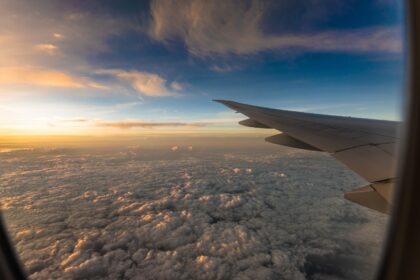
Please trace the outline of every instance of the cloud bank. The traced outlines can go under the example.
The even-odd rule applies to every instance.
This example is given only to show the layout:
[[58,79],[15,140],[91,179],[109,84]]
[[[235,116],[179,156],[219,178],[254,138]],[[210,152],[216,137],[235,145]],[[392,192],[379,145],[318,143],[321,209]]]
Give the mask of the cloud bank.
[[207,147],[187,149],[189,145],[169,142],[163,150],[134,147],[105,152],[96,149],[86,150],[35,149],[31,151],[12,151],[2,154],[0,176],[1,204],[11,234],[31,279],[228,279],[368,279],[378,259],[385,226],[386,217],[370,210],[345,201],[341,193],[364,183],[326,155],[279,149],[262,152],[249,148],[231,152],[233,146],[223,151]]

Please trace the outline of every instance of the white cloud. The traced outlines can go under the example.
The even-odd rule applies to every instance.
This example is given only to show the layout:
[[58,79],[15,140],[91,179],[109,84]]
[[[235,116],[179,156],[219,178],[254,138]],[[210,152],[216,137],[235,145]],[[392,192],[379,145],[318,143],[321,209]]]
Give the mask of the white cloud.
[[[357,29],[337,30],[327,30],[322,32],[279,34],[267,34],[262,30],[261,22],[268,6],[258,1],[198,1],[188,0],[184,1],[154,0],[151,5],[151,12],[152,20],[150,32],[151,36],[157,40],[165,42],[177,38],[183,40],[191,53],[198,56],[222,55],[233,54],[246,55],[268,50],[287,50],[310,51],[355,52],[392,53],[401,51],[401,38],[398,28],[377,26]],[[222,71],[227,69],[218,67],[213,67],[215,71]]]
[[134,70],[129,71],[118,69],[109,69],[107,70],[101,70],[95,71],[99,74],[111,75],[116,77],[121,80],[127,81],[131,84],[132,88],[142,95],[155,97],[170,96],[178,96],[180,95],[177,91],[182,90],[181,85],[173,81],[170,87],[176,90],[174,91],[167,87],[167,80],[156,74],[147,72],[143,72]]

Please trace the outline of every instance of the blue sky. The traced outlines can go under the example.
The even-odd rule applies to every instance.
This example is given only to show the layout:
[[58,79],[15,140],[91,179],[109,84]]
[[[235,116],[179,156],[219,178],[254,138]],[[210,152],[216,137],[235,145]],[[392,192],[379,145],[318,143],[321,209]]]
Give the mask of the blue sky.
[[329,114],[391,119],[398,119],[401,105],[403,73],[402,10],[397,1],[389,0],[360,1],[354,0],[342,2],[337,0],[281,1],[171,1],[159,0],[134,2],[130,1],[46,1],[40,3],[3,0],[0,23],[0,75],[0,130],[4,132],[40,131],[54,133],[78,130],[86,132],[92,128],[125,129],[128,121],[131,129],[143,131],[151,128],[153,122],[160,128],[200,130],[204,127],[234,127],[239,117],[211,99],[227,99],[270,107]]

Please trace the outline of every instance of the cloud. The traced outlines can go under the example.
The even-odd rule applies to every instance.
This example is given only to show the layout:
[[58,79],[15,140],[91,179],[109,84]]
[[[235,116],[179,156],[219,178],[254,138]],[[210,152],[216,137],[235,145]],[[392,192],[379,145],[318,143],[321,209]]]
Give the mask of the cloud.
[[171,88],[176,91],[182,91],[184,89],[183,85],[178,82],[175,81],[171,83]]
[[[80,279],[93,278],[118,279],[369,279],[378,261],[386,227],[387,216],[345,201],[342,197],[342,192],[353,188],[364,182],[326,155],[282,149],[259,150],[254,143],[237,151],[237,141],[225,145],[229,152],[221,151],[211,146],[202,149],[170,151],[174,146],[173,139],[167,139],[161,150],[144,148],[147,142],[138,142],[138,147],[109,149],[39,149],[10,152],[0,158],[2,193],[0,200],[11,236],[31,279],[47,279],[53,277],[60,279]],[[149,144],[158,145],[152,138]]]
[[108,127],[124,129],[135,128],[146,128],[150,129],[160,127],[201,127],[209,124],[208,123],[196,122],[186,123],[188,122],[147,122],[139,120],[115,121],[111,121],[99,120],[83,118],[74,118],[72,119],[63,120],[64,122],[77,123],[81,123],[90,125],[98,127]]
[[[94,54],[102,53],[110,50],[108,42],[109,38],[125,32],[130,29],[128,21],[123,18],[118,18],[102,12],[93,14],[87,11],[78,11],[78,7],[70,8],[57,3],[53,5],[49,0],[44,3],[33,4],[18,0],[4,0],[0,12],[0,24],[1,28],[0,41],[0,67],[3,75],[7,77],[0,77],[2,84],[25,84],[41,86],[100,89],[106,88],[99,82],[93,81],[94,77],[86,78],[95,68],[89,61],[88,57]],[[15,77],[22,74],[21,78]]]
[[57,53],[58,47],[52,44],[39,44],[35,46],[36,49],[49,55],[53,55]]
[[[94,13],[86,11],[78,11],[77,5],[73,8],[54,5],[48,2],[35,4],[29,4],[21,0],[4,0],[0,15],[0,23],[2,27],[0,38],[5,37],[7,43],[0,47],[1,64],[6,65],[35,65],[41,67],[49,67],[53,64],[60,64],[63,68],[70,69],[77,63],[77,68],[88,65],[86,58],[93,53],[99,53],[109,50],[108,39],[113,36],[124,33],[128,30],[133,30],[128,20],[101,12]],[[60,56],[46,59],[40,55],[40,51],[48,52],[56,51],[60,48]]]
[[197,128],[207,126],[217,125],[224,124],[236,123],[244,119],[242,118],[229,118],[221,117],[219,118],[214,118],[200,119],[194,122],[152,122],[140,120],[113,121],[97,119],[85,118],[72,118],[59,120],[58,122],[51,123],[51,125],[56,126],[60,126],[60,122],[63,123],[68,123],[79,124],[84,126],[99,127],[107,127],[123,129],[138,128],[143,128],[150,129],[162,127],[184,127]]
[[61,40],[65,38],[64,35],[63,35],[59,33],[54,33],[52,34],[53,38],[54,38],[58,40]]
[[89,79],[72,75],[62,71],[28,66],[23,66],[21,67],[0,67],[0,85],[29,85],[45,87],[72,88],[86,88],[105,89],[105,86],[95,82],[90,81]]
[[193,123],[171,122],[154,122],[132,121],[97,121],[95,124],[98,126],[105,127],[126,128],[131,128],[138,127],[145,128],[166,127],[200,127],[206,125],[202,123]]
[[214,65],[210,67],[210,70],[215,71],[213,72],[224,73],[232,72],[236,70],[237,70],[237,68],[227,65],[220,66],[218,65]]
[[119,69],[109,69],[107,70],[99,70],[95,72],[98,74],[102,74],[111,75],[116,77],[121,80],[127,81],[131,84],[132,88],[142,95],[154,97],[172,96],[172,97],[181,95],[177,91],[182,90],[182,86],[177,82],[173,82],[169,85],[173,90],[169,89],[167,85],[167,80],[156,74],[147,72],[143,72],[135,70],[128,71]]
[[394,27],[381,26],[342,30],[330,30],[306,33],[294,33],[268,34],[263,31],[262,22],[268,6],[258,1],[196,1],[190,0],[182,1],[154,0],[151,4],[151,20],[150,35],[155,39],[162,42],[167,42],[173,39],[181,39],[193,55],[200,56],[225,55],[232,54],[242,55],[253,54],[263,51],[274,50],[288,50],[330,52],[348,52],[363,53],[367,52],[380,53],[393,53],[401,51],[401,39],[398,28]]

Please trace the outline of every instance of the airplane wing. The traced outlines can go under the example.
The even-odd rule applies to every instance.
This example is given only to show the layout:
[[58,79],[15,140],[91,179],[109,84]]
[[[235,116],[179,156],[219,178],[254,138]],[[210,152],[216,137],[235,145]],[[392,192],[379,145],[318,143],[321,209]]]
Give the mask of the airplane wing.
[[401,125],[399,122],[326,115],[299,112],[273,109],[249,105],[226,100],[214,100],[248,117],[249,118],[238,123],[249,127],[278,129],[282,133],[268,137],[264,140],[272,143],[297,148],[316,151],[324,151],[330,153],[332,156],[369,182],[366,186],[362,186],[350,192],[344,194],[345,199],[384,213],[389,213],[391,205],[396,167],[396,147],[398,140],[398,131]]

